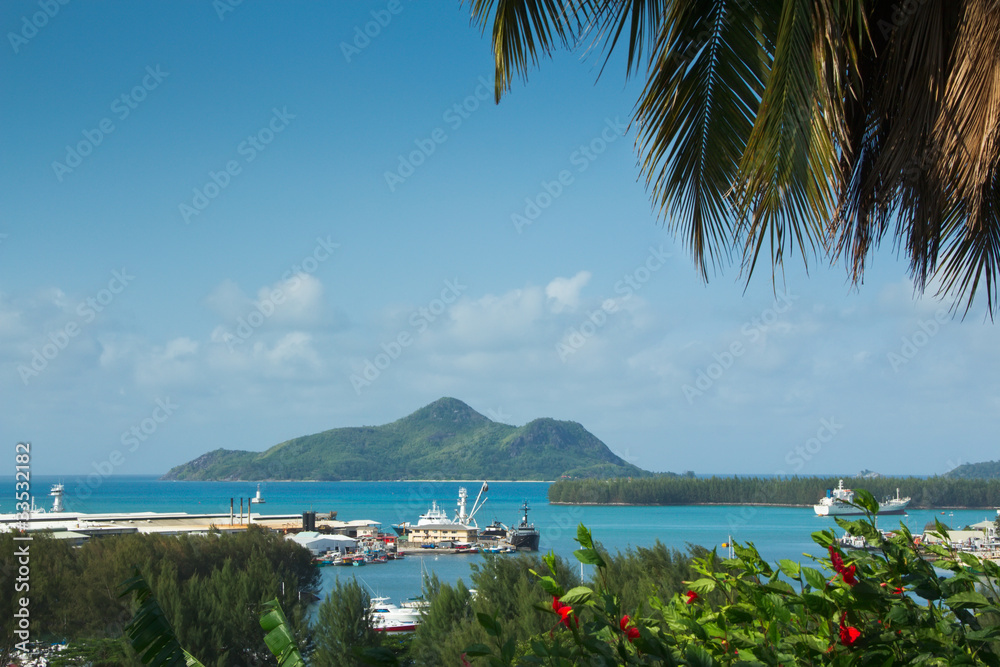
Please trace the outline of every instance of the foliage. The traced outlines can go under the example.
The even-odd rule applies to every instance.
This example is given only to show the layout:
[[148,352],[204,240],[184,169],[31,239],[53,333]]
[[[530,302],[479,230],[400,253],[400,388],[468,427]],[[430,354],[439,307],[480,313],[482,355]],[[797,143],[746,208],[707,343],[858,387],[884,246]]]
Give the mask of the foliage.
[[[996,587],[1000,566],[964,553],[952,553],[937,545],[918,549],[905,525],[888,540],[874,526],[875,499],[868,491],[858,491],[857,503],[866,513],[862,521],[837,520],[850,534],[863,536],[875,550],[843,553],[831,528],[812,535],[827,554],[806,565],[783,559],[774,568],[762,559],[753,544],[735,545],[735,558],[718,562],[714,553],[692,559],[696,575],[687,584],[687,591],[668,598],[650,594],[647,611],[627,607],[611,578],[611,565],[602,557],[586,527],[579,526],[577,559],[596,566],[599,572],[593,587],[565,588],[550,575],[541,576],[538,583],[553,599],[547,611],[549,621],[536,629],[528,655],[518,658],[506,648],[505,634],[488,613],[478,618],[493,642],[471,646],[467,654],[486,657],[491,664],[604,665],[917,665],[1000,664],[1000,594]],[[950,571],[950,577],[939,576],[934,567]],[[929,552],[938,558],[933,566],[925,557]]]
[[933,283],[971,305],[977,289],[985,288],[990,312],[1000,306],[996,293],[1000,271],[1000,107],[995,103],[1000,85],[1000,15],[993,0],[936,0],[904,3],[885,0],[689,0],[684,2],[595,0],[470,0],[474,24],[491,29],[497,100],[546,55],[561,47],[611,55],[617,47],[627,50],[625,76],[646,75],[634,113],[641,168],[655,205],[674,232],[684,237],[703,276],[736,253],[749,277],[761,256],[776,271],[796,249],[807,259],[819,249],[829,259],[845,258],[854,283],[861,284],[866,264],[890,229],[894,246],[907,254],[918,289]]
[[312,630],[313,651],[310,657],[310,664],[320,667],[353,667],[362,663],[358,657],[364,650],[381,646],[381,635],[374,630],[370,598],[368,594],[354,578],[342,583],[338,577],[333,587],[321,604],[317,613],[317,621]]
[[1000,461],[989,461],[987,462],[969,463],[960,465],[945,474],[945,477],[967,479],[996,479],[1000,478]]
[[260,623],[265,632],[264,641],[271,653],[277,658],[279,667],[301,667],[304,663],[293,631],[279,604],[279,600],[275,599],[264,603],[264,612],[260,619]]
[[[550,502],[573,504],[631,504],[646,505],[745,504],[814,505],[826,490],[837,486],[839,478],[794,477],[787,478],[725,477],[695,478],[672,475],[643,478],[596,480],[560,480],[550,485],[548,492]],[[866,479],[862,482],[877,497],[894,496],[898,487],[902,495],[912,497],[910,508],[961,507],[1000,507],[1000,479],[984,480],[947,477],[917,478],[880,477]]]
[[228,479],[388,480],[409,479],[489,479],[554,480],[564,475],[574,477],[640,476],[649,474],[613,454],[608,447],[578,423],[539,418],[519,428],[492,421],[457,399],[443,398],[402,419],[382,426],[334,429],[289,440],[261,453],[218,449],[169,471],[163,479],[203,480]]
[[112,639],[87,639],[71,642],[49,659],[49,664],[55,667],[87,666],[92,667],[118,667],[122,665],[140,664],[135,660],[135,654],[124,638]]
[[[76,549],[46,533],[34,533],[31,545],[31,637],[40,641],[69,642],[71,648],[95,640],[120,640],[136,608],[132,600],[119,597],[120,583],[132,576],[137,564],[181,645],[209,665],[274,663],[263,641],[258,620],[264,601],[278,597],[298,638],[304,636],[306,603],[299,600],[299,592],[309,595],[318,586],[319,572],[312,564],[308,550],[269,531],[254,527],[245,532],[202,536],[168,536],[136,534],[95,538]],[[16,566],[12,533],[0,534],[0,590],[13,590]],[[0,613],[0,637],[7,641],[13,638],[12,614]],[[118,664],[137,664],[131,648],[126,649],[131,658]],[[0,605],[15,604],[3,595]]]
[[122,597],[134,593],[136,601],[139,605],[131,622],[126,626],[125,631],[132,646],[142,663],[151,667],[172,667],[182,663],[188,667],[204,667],[201,662],[181,647],[163,611],[146,582],[136,568],[135,575],[124,583]]

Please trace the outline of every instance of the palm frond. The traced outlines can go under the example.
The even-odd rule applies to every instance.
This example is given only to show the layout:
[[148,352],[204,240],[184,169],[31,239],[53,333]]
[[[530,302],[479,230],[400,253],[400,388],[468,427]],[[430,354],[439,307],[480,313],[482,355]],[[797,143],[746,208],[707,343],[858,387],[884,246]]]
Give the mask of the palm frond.
[[131,622],[125,627],[124,631],[143,664],[153,667],[176,667],[183,665],[190,667],[203,667],[202,663],[181,647],[163,611],[145,580],[136,568],[133,577],[122,583],[123,589],[121,597],[134,593],[139,606]]
[[635,113],[640,129],[639,143],[643,154],[642,168],[655,200],[668,218],[669,228],[682,234],[691,249],[697,269],[707,278],[707,267],[727,259],[732,237],[732,213],[725,196],[734,180],[753,125],[754,112],[764,88],[765,64],[762,59],[755,17],[747,2],[713,2],[705,0],[673,3],[657,44],[657,55]]
[[582,30],[591,5],[587,0],[471,0],[472,21],[485,31],[492,19],[492,42],[495,59],[495,98],[497,102],[508,89],[515,74],[526,78],[530,67],[537,65],[540,56],[548,56],[559,45],[565,46],[572,42]]
[[278,661],[279,667],[303,667],[304,662],[300,653],[293,633],[287,619],[282,611],[277,598],[264,603],[264,611],[260,619],[260,624],[266,633],[264,638],[265,644]]
[[945,291],[952,292],[966,301],[966,313],[980,287],[985,286],[989,313],[997,307],[996,289],[1000,264],[1000,59],[1000,2],[993,0],[969,0],[952,51],[952,67],[944,100],[944,111],[935,128],[935,139],[941,146],[938,171],[947,188],[946,197],[963,214],[960,218],[953,216],[943,228],[944,257],[939,274]]

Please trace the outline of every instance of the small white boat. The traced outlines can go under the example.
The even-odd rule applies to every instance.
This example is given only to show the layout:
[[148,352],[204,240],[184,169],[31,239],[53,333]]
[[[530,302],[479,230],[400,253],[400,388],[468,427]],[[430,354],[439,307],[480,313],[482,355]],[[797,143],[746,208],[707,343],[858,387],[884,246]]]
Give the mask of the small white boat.
[[398,606],[390,602],[388,597],[375,597],[370,600],[374,630],[379,632],[392,633],[412,632],[420,622],[426,602],[417,601]]

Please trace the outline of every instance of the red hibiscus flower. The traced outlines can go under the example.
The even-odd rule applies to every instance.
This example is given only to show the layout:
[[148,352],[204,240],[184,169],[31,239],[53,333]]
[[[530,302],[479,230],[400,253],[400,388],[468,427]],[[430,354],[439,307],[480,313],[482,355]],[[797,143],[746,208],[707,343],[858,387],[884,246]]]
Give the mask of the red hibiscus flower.
[[841,621],[839,628],[840,639],[842,644],[846,646],[852,646],[861,635],[861,632],[856,628],[847,626]]
[[690,590],[686,592],[687,599],[685,603],[690,604],[695,600],[699,598],[698,594]]
[[630,643],[635,641],[634,640],[640,636],[640,633],[637,627],[632,627],[627,630],[627,637]]
[[830,556],[833,569],[841,576],[844,582],[852,586],[856,584],[857,580],[855,576],[856,566],[852,565],[845,567],[842,557],[838,551],[831,545],[828,549]]
[[[570,627],[570,615],[573,613],[572,606],[562,603],[557,597],[553,596],[552,608],[560,617],[560,622],[568,628]],[[579,620],[573,617],[578,628],[579,625]]]
[[629,615],[624,615],[620,621],[620,628],[623,632],[626,631],[628,625],[630,621]]

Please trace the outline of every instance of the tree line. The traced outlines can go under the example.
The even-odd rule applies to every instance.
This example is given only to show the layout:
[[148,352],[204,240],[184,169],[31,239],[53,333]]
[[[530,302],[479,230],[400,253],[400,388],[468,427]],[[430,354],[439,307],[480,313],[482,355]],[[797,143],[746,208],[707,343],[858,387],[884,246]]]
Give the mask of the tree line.
[[[549,486],[548,496],[551,503],[582,504],[620,504],[653,505],[738,504],[813,505],[830,489],[838,487],[839,478],[801,477],[779,478],[744,477],[721,477],[699,478],[672,475],[643,478],[560,480]],[[913,477],[877,477],[861,479],[845,479],[845,487],[866,489],[879,499],[896,495],[897,487],[902,497],[911,496],[910,508],[987,508],[1000,507],[1000,479],[962,479],[946,477],[917,478]]]
[[30,590],[13,594],[18,568],[15,555],[14,533],[0,534],[0,640],[0,663],[8,664],[17,640],[13,612],[21,596],[29,597],[31,640],[36,642],[69,644],[58,660],[60,664],[140,665],[122,633],[137,608],[130,596],[120,597],[123,582],[131,577],[136,566],[148,583],[182,644],[209,665],[253,665],[276,664],[263,642],[259,619],[263,602],[277,597],[298,637],[306,638],[306,612],[321,579],[308,550],[270,531],[252,526],[249,531],[233,534],[167,536],[136,534],[92,539],[78,548],[47,533],[33,534],[30,544]]
[[[461,664],[466,647],[489,639],[477,619],[477,613],[496,615],[507,636],[526,643],[542,627],[551,626],[550,599],[532,572],[547,572],[547,565],[535,554],[484,557],[481,563],[473,564],[470,582],[447,583],[430,574],[423,582],[427,611],[415,634],[388,636],[374,631],[368,593],[352,578],[338,580],[316,609],[313,623],[307,619],[321,578],[306,549],[256,526],[246,533],[180,537],[135,534],[94,539],[78,548],[45,534],[33,535],[30,583],[31,636],[34,642],[68,644],[51,663],[55,665],[142,665],[124,633],[138,606],[131,596],[121,597],[122,585],[138,567],[181,645],[205,665],[239,667],[278,664],[264,644],[259,619],[265,602],[277,597],[308,664],[319,667],[370,664],[381,656],[385,664]],[[614,579],[624,603],[637,612],[651,613],[646,599],[651,591],[666,598],[684,589],[684,581],[696,576],[690,559],[709,555],[701,546],[682,553],[658,542],[652,546],[604,556],[614,564]],[[0,617],[0,663],[10,664],[16,642],[13,598],[7,603],[5,594]],[[12,533],[0,535],[0,590],[13,591],[16,569]],[[568,588],[581,584],[579,572],[559,557],[554,559],[556,578]]]

